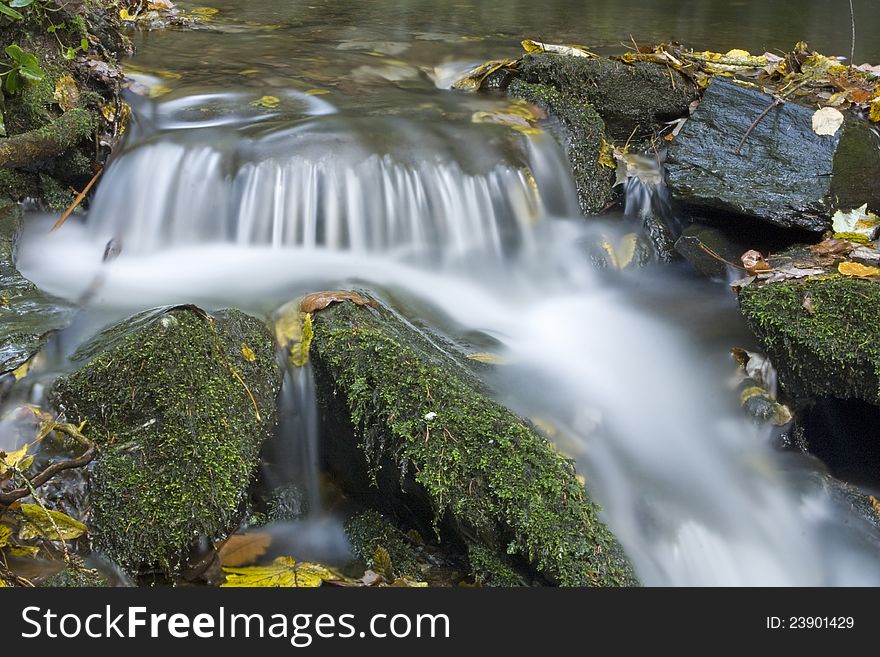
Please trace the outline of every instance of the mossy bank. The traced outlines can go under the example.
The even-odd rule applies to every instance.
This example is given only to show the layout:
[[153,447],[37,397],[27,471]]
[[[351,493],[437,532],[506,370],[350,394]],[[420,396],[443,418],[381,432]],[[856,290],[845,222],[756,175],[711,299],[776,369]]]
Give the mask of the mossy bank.
[[484,548],[504,561],[514,560],[553,583],[571,586],[611,586],[637,583],[616,539],[599,519],[600,509],[588,499],[572,465],[524,421],[487,397],[482,386],[451,349],[445,351],[389,311],[344,301],[314,314],[311,356],[326,417],[337,418],[326,431],[325,459],[339,461],[346,447],[357,451],[380,495],[397,513],[424,513],[423,497],[436,527],[449,527],[452,539]]
[[199,538],[213,539],[234,529],[244,510],[247,489],[255,473],[262,443],[273,432],[280,375],[276,364],[274,340],[263,323],[236,310],[221,311],[211,316],[191,305],[147,311],[105,331],[73,357],[85,364],[77,371],[58,380],[51,396],[55,407],[74,422],[86,421],[85,434],[100,445],[100,455],[90,477],[91,517],[88,522],[96,548],[130,571],[158,568],[167,573],[177,572],[191,545]]

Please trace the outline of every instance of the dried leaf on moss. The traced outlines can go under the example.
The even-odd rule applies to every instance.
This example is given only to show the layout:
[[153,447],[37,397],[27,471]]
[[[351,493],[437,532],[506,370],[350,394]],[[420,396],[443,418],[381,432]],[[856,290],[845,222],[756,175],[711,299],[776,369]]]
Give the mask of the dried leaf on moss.
[[271,534],[264,532],[254,532],[250,533],[231,535],[217,551],[223,567],[237,567],[246,566],[256,562],[258,558],[265,554],[272,542]]
[[847,261],[848,262],[843,262],[838,265],[838,272],[843,275],[851,277],[862,278],[876,278],[880,277],[880,268],[871,266],[867,266],[860,263]]
[[543,42],[526,39],[521,42],[525,52],[531,54],[537,54],[546,53],[580,57],[595,58],[599,56],[589,51],[582,47],[543,43]]

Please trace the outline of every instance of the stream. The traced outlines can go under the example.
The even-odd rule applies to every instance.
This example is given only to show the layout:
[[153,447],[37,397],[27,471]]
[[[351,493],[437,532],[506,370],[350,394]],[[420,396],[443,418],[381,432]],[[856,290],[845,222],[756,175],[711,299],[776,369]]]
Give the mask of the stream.
[[[628,212],[588,221],[579,216],[575,187],[563,151],[549,134],[524,135],[499,125],[473,123],[473,112],[503,110],[509,100],[448,91],[455,75],[486,59],[517,55],[522,37],[615,50],[631,35],[646,42],[674,37],[695,47],[784,50],[803,37],[822,52],[849,54],[849,13],[821,2],[589,2],[442,2],[390,0],[365,3],[219,0],[219,13],[195,32],[158,31],[135,34],[137,53],[127,64],[144,94],[128,94],[135,114],[123,148],[110,162],[89,209],[48,235],[54,216],[31,216],[18,253],[21,272],[48,292],[84,304],[72,325],[55,338],[38,375],[45,379],[68,367],[67,357],[100,327],[159,304],[194,303],[210,310],[234,305],[263,318],[299,295],[321,289],[364,289],[411,322],[455,340],[482,340],[503,363],[489,369],[485,383],[504,404],[552,429],[560,450],[577,460],[588,487],[646,586],[770,585],[880,585],[880,554],[861,518],[829,495],[816,475],[821,463],[773,449],[769,430],[750,423],[739,408],[730,347],[756,348],[724,283],[700,279],[681,264],[617,270],[595,268],[588,253],[597,242],[618,243],[633,227],[633,203],[645,202],[641,190],[627,190]],[[289,476],[305,487],[313,517],[322,515],[314,385],[306,369],[286,373],[281,431],[291,436]],[[335,525],[308,547],[335,558],[344,539]],[[880,17],[864,0],[859,32],[880,31]],[[857,61],[880,58],[877,42],[864,38],[857,46]],[[101,261],[110,239],[121,249],[117,258]]]

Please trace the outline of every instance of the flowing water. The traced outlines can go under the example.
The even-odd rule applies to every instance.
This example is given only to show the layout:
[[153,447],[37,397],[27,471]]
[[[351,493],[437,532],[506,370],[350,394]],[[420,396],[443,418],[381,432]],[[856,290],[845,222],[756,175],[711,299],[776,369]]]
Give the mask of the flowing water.
[[[730,384],[730,346],[751,346],[732,297],[721,285],[700,280],[671,265],[621,272],[594,268],[589,253],[601,241],[615,243],[647,214],[667,213],[660,186],[629,185],[627,213],[614,220],[578,218],[574,186],[559,145],[546,135],[529,136],[471,120],[472,114],[506,107],[504,99],[463,95],[443,89],[456,72],[484,59],[514,54],[523,36],[609,47],[632,34],[645,42],[674,36],[700,47],[786,48],[802,37],[827,51],[849,52],[849,17],[825,3],[655,2],[429,2],[322,3],[221,1],[217,20],[196,33],[156,32],[139,35],[132,67],[153,98],[131,95],[136,117],[125,144],[104,175],[88,214],[48,236],[49,217],[32,217],[18,256],[23,272],[48,291],[72,299],[89,299],[77,320],[58,342],[62,356],[103,323],[163,303],[198,303],[209,309],[232,305],[265,316],[300,294],[318,289],[366,289],[408,319],[464,342],[482,341],[506,360],[486,380],[501,401],[551,428],[561,449],[578,459],[592,493],[646,585],[880,585],[880,561],[866,525],[825,493],[804,461],[771,450],[768,434],[743,419]],[[319,442],[313,380],[307,368],[292,369],[285,375],[280,432],[290,450],[276,476],[300,482],[318,516],[322,507],[316,449]],[[866,26],[878,23],[867,2],[856,3]],[[102,254],[111,238],[122,252],[104,264]],[[876,57],[866,39],[857,52]]]

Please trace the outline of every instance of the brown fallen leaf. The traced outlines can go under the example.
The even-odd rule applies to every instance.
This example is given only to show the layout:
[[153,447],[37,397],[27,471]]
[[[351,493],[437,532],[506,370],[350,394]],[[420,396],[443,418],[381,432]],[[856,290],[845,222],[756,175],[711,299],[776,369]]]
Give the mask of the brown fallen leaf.
[[272,542],[272,536],[265,532],[253,532],[242,534],[236,534],[229,537],[218,550],[222,566],[232,568],[240,567],[254,563],[260,557],[265,554]]
[[770,270],[770,266],[761,253],[755,250],[750,250],[741,255],[741,260],[744,267],[748,273],[753,275],[759,272]]
[[876,267],[867,266],[859,263],[847,261],[848,262],[843,262],[838,265],[838,272],[842,275],[859,278],[875,278],[880,277],[880,268]]
[[379,304],[375,301],[367,298],[357,293],[348,291],[321,291],[304,296],[300,303],[300,311],[306,313],[312,313],[324,309],[334,303],[345,301],[350,301],[360,306],[367,306],[378,308]]
[[810,246],[809,250],[813,253],[820,256],[829,256],[844,255],[851,252],[856,245],[846,240],[841,240],[830,238],[818,243]]
[[795,279],[824,274],[825,270],[821,268],[813,267],[802,268],[802,267],[793,266],[791,267],[775,269],[771,271],[760,274],[758,278],[767,283],[773,283],[795,278]]

